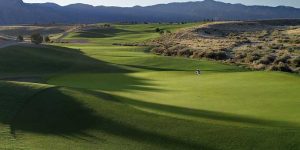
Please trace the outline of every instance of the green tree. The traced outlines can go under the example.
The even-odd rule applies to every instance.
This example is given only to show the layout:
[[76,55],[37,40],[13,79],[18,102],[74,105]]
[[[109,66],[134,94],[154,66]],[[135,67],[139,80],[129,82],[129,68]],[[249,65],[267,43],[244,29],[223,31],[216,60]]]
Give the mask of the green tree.
[[51,41],[49,36],[45,36],[44,39],[45,42],[48,43]]
[[112,26],[109,24],[104,24],[105,29],[106,28],[110,28]]
[[37,33],[33,34],[31,36],[31,42],[38,45],[39,43],[40,45],[43,41],[43,36],[41,34]]
[[23,36],[19,35],[17,38],[17,40],[21,42],[25,40],[24,39]]
[[162,30],[160,28],[156,28],[155,31],[156,32],[160,32]]
[[161,34],[165,34],[165,31],[164,30],[160,30],[159,34],[160,33]]

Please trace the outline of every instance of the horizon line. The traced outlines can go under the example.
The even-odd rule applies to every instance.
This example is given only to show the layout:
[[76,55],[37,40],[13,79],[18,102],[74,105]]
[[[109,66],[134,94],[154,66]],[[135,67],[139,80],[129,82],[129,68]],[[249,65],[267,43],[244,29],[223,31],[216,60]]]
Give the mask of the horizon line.
[[272,6],[266,5],[248,5],[240,3],[232,3],[224,2],[217,0],[194,0],[183,2],[177,2],[161,3],[149,5],[140,5],[124,6],[107,5],[95,5],[84,3],[73,3],[65,5],[61,5],[57,3],[53,2],[36,3],[34,2],[25,2],[22,0],[24,3],[29,4],[55,4],[62,7],[66,7],[67,6],[79,4],[92,6],[95,7],[114,7],[125,8],[142,7],[147,7],[159,5],[164,5],[178,3],[187,3],[196,2],[213,1],[218,2],[226,4],[239,5],[249,6],[249,7],[253,6],[270,7],[276,8],[277,7],[287,7],[291,8],[300,9],[300,8],[291,6],[283,5]]

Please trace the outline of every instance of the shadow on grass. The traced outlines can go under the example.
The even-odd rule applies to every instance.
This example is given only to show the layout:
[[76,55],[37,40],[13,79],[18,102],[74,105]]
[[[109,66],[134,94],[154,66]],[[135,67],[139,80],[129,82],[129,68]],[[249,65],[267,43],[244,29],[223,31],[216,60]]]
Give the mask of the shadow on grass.
[[152,80],[131,76],[127,74],[119,73],[104,73],[96,74],[98,73],[93,73],[91,74],[72,74],[59,77],[49,81],[50,85],[51,84],[68,87],[72,87],[84,89],[89,89],[109,91],[126,91],[130,90],[143,91],[156,91],[160,92],[165,90],[154,87],[155,84],[154,84],[150,82]]
[[96,92],[90,92],[88,93],[94,94],[101,97],[105,96],[106,97],[110,97],[110,101],[128,104],[137,107],[145,109],[154,110],[160,112],[168,113],[178,115],[182,115],[190,117],[197,117],[199,118],[212,120],[229,122],[240,123],[256,125],[270,127],[283,127],[300,128],[300,125],[295,123],[280,121],[269,120],[254,118],[249,117],[245,116],[231,114],[227,113],[212,111],[196,109],[187,108],[175,106],[146,102],[128,98],[119,96],[112,95],[104,93],[99,93],[98,91]]
[[[31,82],[31,81],[44,83],[43,77],[49,75],[54,76],[64,74],[85,74],[83,73],[92,74],[111,74],[108,76],[101,76],[98,78],[93,78],[94,80],[89,79],[90,76],[83,77],[74,81],[58,83],[57,85],[82,88],[93,88],[112,91],[133,90],[158,90],[148,86],[151,86],[147,79],[144,79],[130,76],[126,74],[134,71],[126,69],[124,67],[106,62],[87,56],[78,49],[74,49],[56,46],[43,45],[39,46],[29,46],[14,46],[3,49],[0,52],[0,67],[1,71],[11,75],[0,77],[0,80],[11,81],[18,81]],[[80,83],[77,81],[83,81]]]
[[127,34],[136,33],[128,30],[113,28],[104,28],[102,29],[93,29],[84,31],[76,32],[79,34],[73,37],[78,38],[106,38],[113,37],[119,34]]
[[118,64],[114,64],[117,65],[121,65],[125,66],[130,67],[141,69],[152,71],[185,71],[193,73],[195,73],[196,70],[199,69],[202,71],[200,72],[208,72],[221,73],[225,73],[230,72],[228,73],[239,72],[249,72],[252,70],[241,68],[237,68],[239,69],[233,68],[228,68],[210,69],[201,69],[201,67],[194,66],[196,67],[192,68],[183,68],[185,67],[179,68],[165,67],[161,67],[154,65],[147,65],[149,66],[141,65],[130,65]]
[[[101,137],[99,137],[87,134],[84,131],[88,129],[93,129],[112,135],[143,143],[150,144],[173,149],[196,149],[194,150],[203,149],[212,150],[214,149],[200,144],[174,137],[169,135],[165,135],[147,128],[142,127],[138,124],[134,124],[134,126],[125,122],[123,117],[130,117],[129,113],[137,113],[137,111],[125,105],[119,105],[115,103],[106,103],[109,101],[102,101],[111,99],[111,95],[100,93],[97,95],[99,99],[95,101],[99,103],[101,113],[91,108],[87,102],[91,102],[91,100],[82,101],[76,98],[76,94],[82,94],[83,90],[72,90],[64,88],[50,88],[33,96],[23,109],[15,116],[10,124],[11,126],[11,133],[16,136],[19,130],[24,131],[48,135],[49,134],[56,135],[68,138],[74,138],[87,141],[92,138],[92,139],[96,138],[101,141]],[[117,121],[104,113],[111,113],[114,109],[125,109],[120,115]],[[141,114],[142,116],[137,115],[142,118],[135,118],[138,116],[134,114],[132,120],[140,121],[143,117],[144,120],[147,115]],[[107,109],[107,112],[101,109]],[[88,95],[85,99],[89,99]],[[159,120],[151,120],[155,122]],[[120,113],[120,110],[115,112]]]
[[78,49],[74,49],[56,46],[33,46],[35,45],[29,46],[13,46],[5,48],[0,51],[0,67],[1,71],[6,73],[27,74],[46,74],[67,73],[90,72],[106,73],[111,72],[117,73],[126,72],[130,72],[130,71],[110,64],[87,56]]
[[30,131],[39,133],[50,134],[64,134],[75,133],[84,129],[90,128],[96,122],[97,118],[93,113],[92,109],[85,107],[75,99],[63,93],[64,92],[73,92],[64,89],[60,90],[59,88],[48,88],[48,89],[41,91],[31,97],[24,106],[17,114],[13,120],[11,126],[11,131],[13,135],[17,129],[19,130]]
[[[125,66],[141,69],[143,69],[153,71],[187,71],[193,73],[195,72],[197,68],[195,66],[195,69],[176,69],[168,68],[158,67],[148,66],[132,65],[123,65]],[[250,70],[243,69],[237,70],[239,69],[204,69],[200,71],[205,72],[210,72],[219,73],[223,73],[230,72],[228,73],[237,72],[249,72]]]
[[134,65],[123,65],[126,66],[135,68],[148,70],[153,71],[193,71],[191,70],[177,69],[168,68],[164,68],[154,67],[148,66]]
[[244,69],[204,69],[200,71],[204,72],[208,72],[221,73],[228,73],[243,72],[250,72],[251,70],[244,68],[246,69],[242,68]]
[[[37,133],[47,135],[55,135],[71,139],[77,139],[87,141],[93,141],[104,142],[108,139],[103,138],[97,134],[92,134],[85,131],[89,129],[110,135],[135,141],[141,143],[149,144],[159,146],[170,149],[201,149],[212,150],[216,148],[201,144],[201,140],[192,137],[201,133],[203,123],[199,123],[155,114],[142,111],[130,106],[135,106],[148,109],[157,110],[163,112],[215,120],[259,125],[271,127],[282,127],[280,126],[291,127],[288,123],[264,120],[229,114],[224,113],[170,106],[145,102],[96,91],[72,89],[68,88],[61,88],[57,87],[48,89],[42,91],[30,98],[24,107],[15,116],[11,121],[7,122],[11,127],[11,133],[18,138],[18,131],[23,131]],[[178,131],[174,132],[165,128],[161,129],[160,126],[175,126],[179,126]],[[253,130],[256,132],[260,132],[260,130]],[[201,131],[192,131],[197,129]],[[238,131],[239,129],[233,129]],[[192,132],[196,132],[194,135]]]

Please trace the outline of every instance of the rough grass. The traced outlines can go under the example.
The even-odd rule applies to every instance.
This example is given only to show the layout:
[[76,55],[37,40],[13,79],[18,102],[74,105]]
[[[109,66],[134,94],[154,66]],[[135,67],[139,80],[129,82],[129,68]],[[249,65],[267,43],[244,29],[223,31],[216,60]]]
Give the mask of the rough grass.
[[[185,149],[230,150],[234,149],[249,150],[255,149],[296,150],[300,148],[300,123],[299,98],[300,80],[299,76],[286,73],[272,72],[252,72],[236,66],[226,65],[214,62],[173,57],[163,57],[145,53],[145,47],[133,47],[111,46],[116,41],[130,42],[135,41],[141,41],[159,36],[151,31],[156,25],[118,25],[119,30],[130,30],[132,33],[120,32],[111,36],[107,33],[100,33],[93,31],[97,34],[108,34],[104,37],[82,37],[77,33],[70,34],[68,39],[89,39],[92,43],[80,44],[62,44],[54,46],[38,47],[11,47],[0,50],[1,58],[0,66],[6,76],[21,76],[35,74],[43,74],[43,80],[48,84],[38,84],[4,81],[0,82],[0,149],[125,149]],[[193,71],[199,68],[203,71],[202,75],[196,76]],[[167,25],[173,30],[180,26]]]

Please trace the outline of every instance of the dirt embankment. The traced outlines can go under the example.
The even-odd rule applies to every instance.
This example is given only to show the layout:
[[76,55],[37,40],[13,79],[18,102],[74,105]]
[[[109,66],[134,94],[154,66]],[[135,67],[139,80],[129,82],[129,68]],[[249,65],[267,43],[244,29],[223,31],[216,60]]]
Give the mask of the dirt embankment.
[[206,58],[221,61],[227,63],[241,64],[257,70],[271,70],[291,72],[300,72],[300,23],[292,26],[288,25],[283,26],[279,21],[274,22],[270,21],[254,21],[252,22],[216,22],[202,25],[197,27],[181,30],[175,33],[167,34],[156,40],[151,41],[150,44],[153,48],[152,51],[157,54],[169,56],[182,56],[194,58]]

